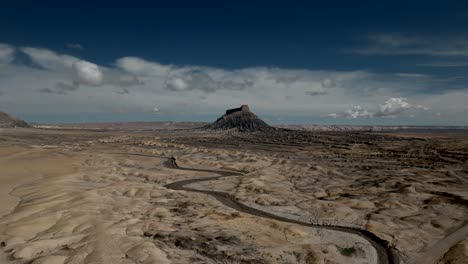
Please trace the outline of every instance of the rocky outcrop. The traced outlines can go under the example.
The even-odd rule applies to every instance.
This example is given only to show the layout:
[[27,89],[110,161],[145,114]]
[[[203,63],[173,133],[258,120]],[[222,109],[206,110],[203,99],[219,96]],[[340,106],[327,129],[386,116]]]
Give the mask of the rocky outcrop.
[[241,132],[261,132],[272,131],[276,130],[275,128],[270,126],[253,113],[250,110],[249,106],[243,105],[240,107],[226,110],[226,113],[214,122],[204,127],[206,129],[224,130],[235,129]]
[[29,127],[29,126],[26,122],[15,117],[11,115],[4,112],[0,112],[0,128],[5,128],[24,127]]

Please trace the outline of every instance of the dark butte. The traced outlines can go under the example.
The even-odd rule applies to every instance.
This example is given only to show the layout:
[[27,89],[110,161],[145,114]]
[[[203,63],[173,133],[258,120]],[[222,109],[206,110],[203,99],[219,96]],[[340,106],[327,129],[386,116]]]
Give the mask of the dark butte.
[[240,107],[226,110],[226,113],[214,122],[202,128],[208,129],[221,130],[229,130],[233,129],[242,132],[268,132],[277,130],[276,128],[272,127],[267,124],[256,115],[250,111],[249,105],[243,105]]

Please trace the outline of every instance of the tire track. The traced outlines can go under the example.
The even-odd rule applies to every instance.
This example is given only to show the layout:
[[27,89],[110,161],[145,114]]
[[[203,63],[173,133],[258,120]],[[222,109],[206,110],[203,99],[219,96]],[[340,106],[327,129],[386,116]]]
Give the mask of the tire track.
[[442,239],[438,241],[431,247],[424,252],[419,258],[414,261],[414,264],[434,264],[438,263],[451,248],[456,245],[464,239],[468,237],[468,222],[465,222],[461,227],[455,230],[451,233],[447,235]]

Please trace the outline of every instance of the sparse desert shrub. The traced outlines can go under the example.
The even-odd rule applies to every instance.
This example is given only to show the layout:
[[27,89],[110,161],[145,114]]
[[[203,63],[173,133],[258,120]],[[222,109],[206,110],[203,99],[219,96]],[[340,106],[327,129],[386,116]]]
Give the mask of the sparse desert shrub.
[[356,254],[357,252],[356,248],[352,247],[347,247],[349,248],[339,248],[339,252],[344,256],[350,257],[351,256]]

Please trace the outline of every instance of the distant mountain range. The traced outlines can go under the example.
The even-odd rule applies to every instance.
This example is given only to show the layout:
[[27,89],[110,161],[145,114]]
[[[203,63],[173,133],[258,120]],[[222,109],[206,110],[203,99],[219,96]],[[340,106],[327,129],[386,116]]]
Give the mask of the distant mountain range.
[[99,130],[146,131],[159,130],[182,129],[190,129],[197,128],[217,130],[236,130],[242,132],[259,132],[278,131],[278,129],[284,129],[306,131],[366,131],[370,132],[401,131],[422,131],[426,130],[437,131],[461,131],[468,130],[468,126],[428,126],[396,125],[328,125],[306,124],[283,124],[270,126],[251,111],[248,105],[242,105],[241,107],[226,110],[225,114],[213,122],[183,122],[165,121],[143,122],[113,122],[91,123],[46,124],[41,124],[35,123],[29,124],[24,121],[4,112],[0,112],[0,128],[27,127],[31,127],[46,129],[76,129]]
[[367,126],[345,125],[277,125],[274,127],[289,129],[307,131],[377,131],[400,131],[404,130],[408,131],[423,130],[468,130],[468,126],[419,126],[397,125],[389,125],[385,126],[381,125],[375,126]]
[[[177,129],[188,129],[205,127],[209,127],[214,123],[202,122],[183,122],[159,121],[157,122],[120,122],[98,123],[57,124],[32,124],[32,126],[37,128],[62,129],[78,129],[101,130],[138,130],[143,131]],[[344,125],[275,125],[274,127],[294,130],[311,131],[367,131],[371,132],[400,131],[412,131],[435,130],[445,131],[446,130],[456,130],[461,131],[468,130],[468,126],[411,126],[405,125],[383,126],[366,126]],[[2,127],[1,122],[0,120],[0,127]]]

